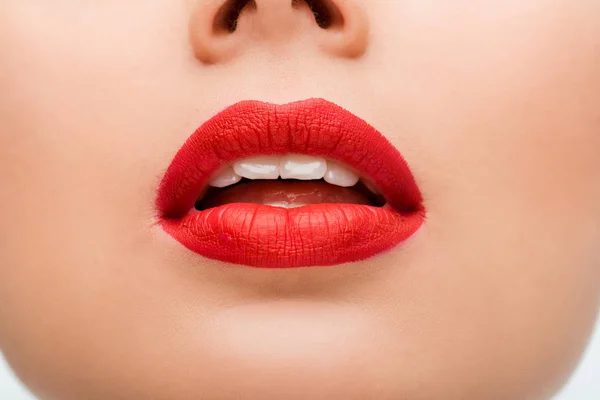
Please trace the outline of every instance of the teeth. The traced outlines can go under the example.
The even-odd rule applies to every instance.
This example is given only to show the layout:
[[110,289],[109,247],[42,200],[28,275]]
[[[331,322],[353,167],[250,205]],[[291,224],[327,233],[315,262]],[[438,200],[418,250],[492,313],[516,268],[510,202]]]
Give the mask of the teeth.
[[[282,156],[257,156],[238,161],[218,174],[209,184],[214,187],[222,188],[236,184],[243,178],[254,180],[275,180],[281,176],[282,179],[315,180],[323,179],[330,184],[342,187],[351,187],[357,184],[360,178],[355,172],[339,163],[334,161],[329,161],[321,157],[293,154]],[[375,194],[379,193],[373,184],[362,178],[363,183]]]
[[327,171],[324,177],[325,181],[331,184],[343,187],[351,187],[355,185],[359,180],[359,176],[347,168],[339,164],[332,161],[328,161],[327,166]]
[[301,155],[287,155],[282,157],[281,156],[280,172],[282,179],[314,180],[322,179],[327,171],[327,162],[324,158]]
[[308,205],[306,204],[298,203],[278,202],[274,202],[265,204],[273,207],[290,209],[302,207]]
[[210,182],[210,186],[216,187],[218,188],[222,188],[233,185],[241,180],[241,176],[235,173],[233,167],[228,167],[227,169],[221,172]]
[[280,157],[276,156],[260,156],[246,159],[235,163],[233,167],[235,173],[245,178],[254,180],[257,179],[276,179],[279,177],[280,167]]
[[362,182],[370,191],[376,195],[379,195],[380,193],[375,186],[371,183],[363,179]]

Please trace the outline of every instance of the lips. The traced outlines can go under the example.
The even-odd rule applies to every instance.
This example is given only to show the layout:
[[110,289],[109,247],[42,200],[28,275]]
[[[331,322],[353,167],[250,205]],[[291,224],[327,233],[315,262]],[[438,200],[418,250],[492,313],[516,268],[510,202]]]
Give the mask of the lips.
[[[412,236],[422,225],[425,214],[420,191],[406,161],[384,136],[366,122],[343,108],[322,99],[308,100],[280,105],[254,101],[242,101],[220,112],[197,129],[177,153],[161,181],[156,202],[161,226],[166,232],[188,249],[204,257],[229,263],[261,268],[290,268],[335,265],[367,259],[398,246]],[[219,172],[242,160],[259,156],[283,156],[288,155],[308,155],[323,158],[347,166],[378,188],[386,202],[384,206],[367,205],[358,200],[353,203],[318,202],[294,208],[287,208],[250,202],[252,189],[245,195],[240,188],[234,188],[239,195],[221,195],[233,202],[197,210],[195,204]],[[328,193],[325,189],[320,192],[322,197]],[[277,196],[282,196],[279,183]],[[312,198],[319,197],[319,193],[312,193]]]

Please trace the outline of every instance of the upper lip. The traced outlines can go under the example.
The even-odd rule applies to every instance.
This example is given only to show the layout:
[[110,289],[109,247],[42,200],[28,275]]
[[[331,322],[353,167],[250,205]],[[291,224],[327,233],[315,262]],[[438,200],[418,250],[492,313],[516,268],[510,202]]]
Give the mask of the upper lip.
[[374,183],[394,211],[401,213],[424,212],[421,193],[406,162],[398,150],[384,137],[366,122],[337,105],[322,99],[310,99],[303,101],[279,105],[257,101],[242,101],[228,108],[210,119],[194,132],[177,154],[165,174],[158,190],[156,205],[161,218],[176,219],[183,217],[192,210],[199,196],[213,175],[223,167],[243,158],[261,155],[307,154],[320,156],[343,162]]

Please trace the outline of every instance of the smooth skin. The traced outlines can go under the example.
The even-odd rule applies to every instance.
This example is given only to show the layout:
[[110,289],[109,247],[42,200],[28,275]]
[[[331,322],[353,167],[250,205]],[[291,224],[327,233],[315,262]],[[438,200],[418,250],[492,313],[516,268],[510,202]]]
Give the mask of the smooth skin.
[[[600,301],[600,3],[594,0],[466,1],[426,0],[328,0],[336,20],[327,30],[318,26],[307,5],[283,0],[259,0],[241,13],[235,33],[224,31],[219,12],[225,0],[0,0],[0,339],[0,348],[20,378],[43,400],[333,399],[424,400],[503,399],[548,399],[564,383],[575,366],[590,334]],[[385,134],[407,159],[424,195],[427,223],[407,244],[367,261],[336,267],[272,271],[225,265],[196,256],[169,237],[156,225],[154,203],[158,182],[176,151],[199,124],[230,104],[249,99],[283,103],[313,97],[324,97],[359,115]]]

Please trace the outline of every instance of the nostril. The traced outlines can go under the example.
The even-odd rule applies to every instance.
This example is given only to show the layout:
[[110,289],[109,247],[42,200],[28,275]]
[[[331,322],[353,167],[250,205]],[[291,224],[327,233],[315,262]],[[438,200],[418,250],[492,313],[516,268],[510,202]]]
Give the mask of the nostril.
[[227,0],[218,11],[215,17],[213,30],[218,33],[233,33],[237,28],[238,21],[242,11],[246,8],[256,9],[256,5],[255,0]]
[[[338,8],[332,0],[291,0],[291,6],[296,9],[304,7],[308,7],[314,16],[316,23],[323,29],[342,26],[344,22],[342,14]],[[236,31],[240,16],[245,9],[249,9],[256,10],[257,7],[256,0],[227,0],[219,9],[215,16],[213,28],[215,33],[232,33]]]
[[304,4],[308,6],[312,12],[319,27],[326,29],[343,25],[343,19],[342,14],[332,0],[292,0],[292,6],[295,8],[299,8]]
[[[363,3],[358,0],[205,0],[200,2],[190,17],[189,28],[190,41],[195,58],[206,64],[213,64],[226,61],[243,53],[248,46],[263,46],[286,45],[296,35],[307,35],[323,51],[336,57],[355,58],[362,56],[367,50],[369,44],[370,20]],[[300,43],[311,43],[305,40]]]

